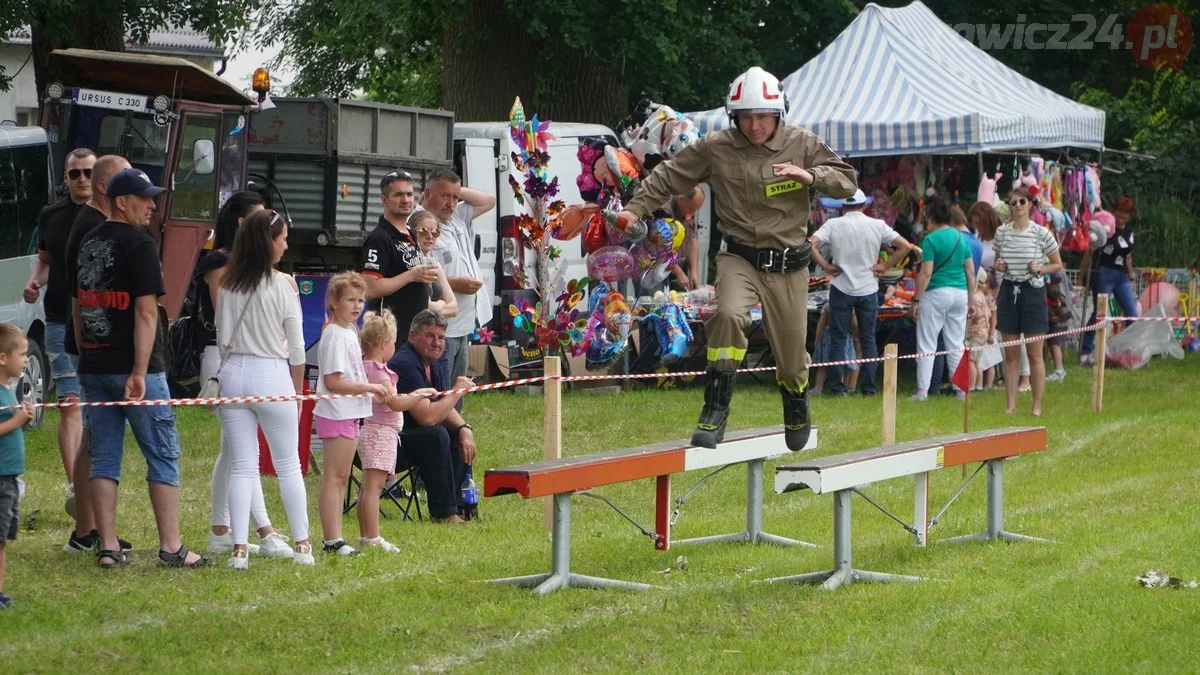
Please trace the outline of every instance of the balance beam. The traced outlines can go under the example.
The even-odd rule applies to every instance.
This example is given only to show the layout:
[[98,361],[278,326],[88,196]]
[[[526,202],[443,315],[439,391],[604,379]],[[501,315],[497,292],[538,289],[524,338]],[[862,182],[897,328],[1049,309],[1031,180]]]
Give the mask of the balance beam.
[[[747,463],[747,528],[744,532],[689,541],[744,541],[814,546],[762,532],[762,485],[764,460],[788,453],[781,425],[768,427],[727,433],[724,441],[716,449],[691,446],[688,440],[667,441],[634,448],[534,462],[515,466],[491,469],[485,473],[484,492],[486,498],[518,493],[525,499],[553,496],[552,569],[551,573],[492,580],[492,582],[534,587],[539,594],[570,586],[593,587],[613,587],[647,590],[652,586],[575,575],[570,572],[570,496],[600,486],[648,478],[656,479],[656,526],[653,534],[656,550],[668,550],[670,545],[670,477],[673,473]],[[816,447],[817,430],[813,429],[807,448]]]
[[[768,582],[821,583],[822,587],[831,590],[854,581],[919,581],[917,577],[886,574],[853,569],[851,552],[851,496],[860,486],[889,479],[925,474],[936,469],[979,461],[987,463],[989,479],[989,527],[988,538],[1007,538],[1002,528],[1001,461],[1010,457],[1046,448],[1046,435],[1044,427],[1030,428],[1010,428],[952,435],[903,443],[816,459],[776,468],[776,491],[781,494],[809,488],[816,494],[834,493],[834,569],[821,572],[769,579]],[[923,519],[910,529],[928,528]]]

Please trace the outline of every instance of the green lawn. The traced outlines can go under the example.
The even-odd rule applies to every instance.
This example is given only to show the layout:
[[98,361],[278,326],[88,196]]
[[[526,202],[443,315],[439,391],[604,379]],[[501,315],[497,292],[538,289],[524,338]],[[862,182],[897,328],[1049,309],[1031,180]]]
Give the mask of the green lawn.
[[[28,438],[29,492],[23,511],[41,510],[37,528],[10,545],[7,591],[18,604],[0,617],[0,658],[6,672],[119,667],[124,670],[204,672],[522,670],[549,672],[634,670],[645,671],[1195,671],[1200,622],[1200,591],[1145,590],[1133,578],[1158,567],[1188,579],[1200,578],[1200,502],[1197,498],[1197,354],[1184,361],[1157,360],[1141,372],[1109,371],[1105,412],[1090,411],[1090,371],[1072,367],[1065,383],[1049,385],[1045,417],[1051,449],[1010,463],[1006,471],[1007,528],[1057,540],[1062,543],[912,547],[908,533],[856,497],[854,562],[861,568],[936,578],[918,585],[856,585],[830,593],[806,586],[750,584],[752,580],[829,568],[832,500],[805,492],[765,496],[767,530],[824,545],[820,550],[731,545],[674,548],[665,555],[600,501],[574,499],[574,571],[667,586],[651,593],[569,590],[538,598],[525,591],[476,583],[483,579],[547,571],[551,554],[540,503],[513,496],[483,500],[483,522],[459,528],[384,521],[384,536],[404,549],[400,555],[374,554],[301,568],[288,561],[253,559],[247,573],[216,567],[195,572],[156,568],[153,526],[144,485],[144,462],[131,444],[121,494],[120,531],[137,545],[130,568],[103,573],[92,558],[62,554],[71,523],[62,510],[62,475],[54,443],[54,417]],[[702,392],[693,389],[564,396],[564,454],[580,454],[687,436],[694,422]],[[465,410],[481,442],[477,471],[541,457],[541,398],[490,392],[469,397]],[[209,517],[209,476],[217,445],[216,419],[207,410],[183,409],[179,416],[184,445],[184,541],[202,547]],[[678,538],[735,531],[743,524],[744,471],[731,468],[692,496],[673,534]],[[813,416],[821,428],[819,454],[836,454],[879,444],[880,401],[854,398],[816,400]],[[899,441],[961,430],[961,405],[948,397],[915,404],[901,395]],[[734,395],[733,428],[779,423],[781,403],[772,387],[745,385]],[[985,498],[978,479],[931,534],[934,540],[983,529]],[[1030,423],[1026,393],[1018,416],[1004,417],[1002,392],[973,396],[973,429]],[[646,525],[654,523],[652,480],[601,489]],[[870,488],[869,494],[902,516],[911,516],[911,480],[897,480]],[[953,468],[934,474],[931,502],[935,510],[958,488],[963,476]],[[266,480],[269,513],[286,533],[286,522],[276,486]],[[314,539],[319,539],[315,474],[308,479]],[[701,475],[677,475],[673,491],[679,495]],[[686,554],[687,570],[662,573]],[[345,519],[347,538],[357,533],[353,515]]]

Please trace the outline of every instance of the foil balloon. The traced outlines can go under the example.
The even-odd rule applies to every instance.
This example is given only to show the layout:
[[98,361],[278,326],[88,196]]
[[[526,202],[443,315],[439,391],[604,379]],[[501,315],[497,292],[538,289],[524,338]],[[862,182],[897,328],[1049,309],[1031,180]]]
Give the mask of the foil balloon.
[[596,213],[589,219],[585,229],[584,240],[583,239],[585,253],[591,254],[609,245],[608,226],[600,214]]
[[637,161],[629,150],[615,146],[609,145],[604,150],[605,164],[611,175],[611,179],[622,189],[627,188],[638,179],[640,174]]
[[604,324],[607,329],[618,334],[622,332],[628,333],[632,324],[632,311],[621,293],[614,291],[608,295],[604,308]]
[[665,365],[679,360],[685,356],[687,349],[694,338],[681,308],[675,304],[670,304],[663,308],[661,316],[655,318],[661,353],[661,360]]
[[625,248],[618,246],[605,246],[588,255],[587,263],[589,276],[592,280],[614,283],[628,278],[636,271],[636,264],[631,254]]
[[583,231],[584,227],[592,213],[595,213],[598,207],[594,205],[571,205],[561,212],[550,228],[550,236],[556,240],[569,241],[580,235]]
[[653,266],[644,272],[640,280],[641,288],[645,289],[663,286],[670,274],[670,263],[665,262]]

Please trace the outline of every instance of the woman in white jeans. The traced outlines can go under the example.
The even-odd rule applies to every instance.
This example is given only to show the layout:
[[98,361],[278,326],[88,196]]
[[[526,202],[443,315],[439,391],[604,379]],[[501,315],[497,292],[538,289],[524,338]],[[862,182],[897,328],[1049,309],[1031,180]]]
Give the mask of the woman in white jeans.
[[[941,332],[947,353],[947,374],[955,373],[961,359],[968,317],[974,312],[973,303],[976,287],[974,266],[969,247],[962,233],[951,225],[952,217],[950,202],[944,197],[935,197],[926,208],[926,235],[922,242],[922,259],[911,311],[916,318],[917,327],[917,349],[920,354],[936,351],[938,336]],[[934,356],[928,356],[917,359],[917,392],[911,399],[921,401],[926,399],[932,374]],[[966,395],[960,390],[959,397]]]
[[[213,249],[202,257],[195,272],[200,305],[198,309],[207,344],[202,355],[200,381],[205,382],[219,371],[220,365],[220,354],[217,344],[215,325],[218,293],[237,229],[248,216],[264,208],[263,198],[252,190],[232,194],[221,209],[217,217]],[[228,490],[230,475],[230,459],[224,434],[221,434],[220,450],[214,466],[212,480],[212,516],[207,551],[211,553],[223,553],[231,551],[233,547],[229,524]],[[291,557],[292,551],[286,540],[273,529],[266,510],[261,483],[256,481],[251,496],[251,519],[262,545],[250,545],[250,551],[270,557]]]
[[[221,397],[288,395],[302,392],[305,358],[301,311],[296,283],[291,277],[273,269],[287,249],[287,227],[282,217],[273,211],[263,210],[249,216],[238,230],[218,295],[217,312],[218,343],[225,356],[220,369]],[[292,558],[297,563],[314,564],[309,540],[306,492],[299,463],[299,404],[290,402],[220,405],[218,413],[232,464],[228,496],[233,546],[229,566],[239,570],[248,568],[248,525],[253,491],[259,486],[257,431],[260,425],[269,445],[295,545]]]

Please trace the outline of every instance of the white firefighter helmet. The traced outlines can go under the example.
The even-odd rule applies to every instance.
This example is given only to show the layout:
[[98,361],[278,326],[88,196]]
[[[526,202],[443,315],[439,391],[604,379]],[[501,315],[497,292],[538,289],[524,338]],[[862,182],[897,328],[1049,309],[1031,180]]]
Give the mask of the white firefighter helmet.
[[730,87],[726,102],[726,111],[732,119],[738,112],[759,113],[775,113],[782,117],[786,114],[788,107],[786,95],[783,91],[780,82],[776,77],[759,67],[754,66],[734,80]]

